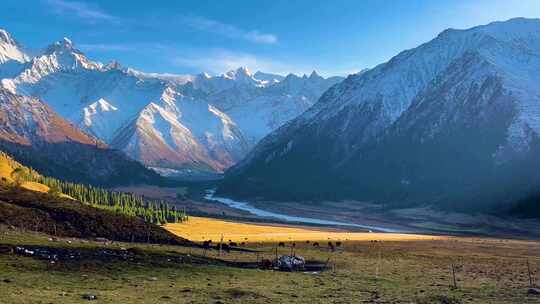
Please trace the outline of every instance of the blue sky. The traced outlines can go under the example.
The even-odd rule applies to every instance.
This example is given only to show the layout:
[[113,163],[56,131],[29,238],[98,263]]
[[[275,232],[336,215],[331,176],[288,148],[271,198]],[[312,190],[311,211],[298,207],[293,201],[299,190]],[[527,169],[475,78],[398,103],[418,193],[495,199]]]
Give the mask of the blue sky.
[[3,0],[0,15],[0,27],[9,31],[22,44],[36,48],[43,47],[66,36],[92,59],[106,63],[115,58],[124,65],[148,72],[185,74],[206,71],[214,75],[243,65],[254,70],[281,73],[308,73],[314,69],[324,75],[346,75],[384,62],[404,49],[412,48],[431,39],[446,28],[464,28],[514,17],[540,17],[540,0],[454,0],[450,1],[410,0],[350,0],[322,1],[309,0],[235,1],[139,1]]

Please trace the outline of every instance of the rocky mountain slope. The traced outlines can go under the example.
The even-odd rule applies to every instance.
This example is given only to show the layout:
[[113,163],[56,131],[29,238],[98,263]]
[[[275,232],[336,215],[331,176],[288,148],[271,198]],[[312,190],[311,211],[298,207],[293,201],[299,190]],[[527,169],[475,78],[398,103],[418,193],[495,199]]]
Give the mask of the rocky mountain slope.
[[466,208],[486,204],[508,207],[507,203],[540,184],[538,148],[540,129],[540,98],[538,83],[540,79],[540,19],[513,19],[464,30],[446,30],[430,42],[399,54],[389,61],[361,74],[349,76],[346,80],[325,92],[318,102],[305,113],[263,139],[245,159],[229,171],[220,191],[234,196],[286,199],[355,199],[406,204],[428,203]]
[[147,182],[154,183],[160,180],[159,176],[135,161],[129,159],[121,153],[110,149],[102,142],[83,132],[76,126],[62,118],[49,107],[37,99],[12,93],[8,90],[0,88],[0,147],[20,161],[39,170],[45,174],[62,178],[66,180],[103,185],[141,183]]
[[180,76],[145,73],[122,67],[117,61],[106,65],[90,60],[67,38],[53,44],[34,57],[28,54],[3,30],[6,47],[1,49],[0,74],[2,86],[13,93],[37,98],[43,101],[63,117],[104,142],[124,152],[129,156],[161,171],[198,171],[221,172],[243,158],[261,137],[308,109],[324,91],[342,79],[338,77],[325,79],[315,74],[302,77],[290,74],[286,77],[259,72],[253,74],[243,67],[219,76],[211,76],[205,73],[193,76]]

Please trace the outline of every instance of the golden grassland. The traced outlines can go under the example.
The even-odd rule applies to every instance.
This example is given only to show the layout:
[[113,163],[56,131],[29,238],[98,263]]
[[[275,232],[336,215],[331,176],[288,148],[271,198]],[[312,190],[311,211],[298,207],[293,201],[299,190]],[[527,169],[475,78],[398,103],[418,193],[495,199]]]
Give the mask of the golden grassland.
[[[15,181],[13,175],[13,171],[17,168],[22,168],[24,171],[29,169],[21,165],[12,159],[8,158],[5,154],[0,154],[0,179],[2,179],[9,183],[14,183]],[[21,188],[33,191],[45,193],[49,192],[50,188],[46,185],[40,183],[29,181],[24,181],[19,184]],[[74,199],[68,195],[61,193],[60,196],[64,198]]]
[[[9,159],[3,155],[0,155],[0,177],[11,183],[14,182],[13,173],[16,167],[20,167],[25,168],[19,165],[14,161]],[[49,187],[40,183],[26,181],[21,183],[20,186],[25,189],[39,192],[43,192],[45,193],[49,191]]]
[[225,241],[242,242],[257,242],[270,243],[281,242],[330,241],[368,241],[372,240],[387,241],[433,240],[447,238],[443,236],[435,236],[412,234],[386,233],[348,232],[318,228],[292,227],[276,225],[247,223],[191,216],[187,222],[166,224],[164,228],[177,235],[196,242],[207,240],[219,241],[222,235]]
[[35,182],[23,182],[21,185],[21,187],[28,190],[40,192],[44,192],[45,193],[49,191],[50,189],[49,187],[43,184]]
[[12,171],[13,173],[13,168],[10,164],[7,158],[0,156],[0,178],[4,178],[9,182],[13,182],[13,180],[11,176]]

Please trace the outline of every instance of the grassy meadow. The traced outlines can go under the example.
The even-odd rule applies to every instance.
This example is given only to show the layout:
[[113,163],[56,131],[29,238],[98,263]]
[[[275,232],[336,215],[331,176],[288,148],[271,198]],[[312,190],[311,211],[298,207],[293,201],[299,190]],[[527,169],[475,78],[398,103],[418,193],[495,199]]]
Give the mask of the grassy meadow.
[[[0,227],[0,244],[35,245],[76,249],[80,248],[98,250],[104,249],[135,248],[137,258],[133,260],[89,260],[58,262],[53,264],[48,261],[12,254],[0,254],[0,303],[81,303],[84,294],[97,295],[97,303],[360,303],[540,303],[540,297],[526,294],[529,283],[527,259],[530,263],[533,279],[540,275],[540,243],[533,241],[446,237],[442,238],[424,237],[405,239],[394,236],[383,239],[384,234],[370,234],[370,238],[345,241],[332,252],[324,242],[320,247],[313,247],[311,243],[297,241],[294,249],[288,241],[283,248],[269,240],[247,244],[248,251],[221,252],[191,247],[122,243],[100,243],[74,239],[61,239],[52,242],[47,235],[8,229]],[[263,259],[272,259],[277,255],[294,253],[310,260],[328,263],[328,271],[313,273],[292,273],[243,268],[233,263],[254,263]],[[455,268],[457,288],[453,287],[452,264]],[[263,234],[270,229],[286,229],[263,225]],[[291,228],[300,233],[311,233],[309,229]],[[245,229],[244,223],[237,229]]]

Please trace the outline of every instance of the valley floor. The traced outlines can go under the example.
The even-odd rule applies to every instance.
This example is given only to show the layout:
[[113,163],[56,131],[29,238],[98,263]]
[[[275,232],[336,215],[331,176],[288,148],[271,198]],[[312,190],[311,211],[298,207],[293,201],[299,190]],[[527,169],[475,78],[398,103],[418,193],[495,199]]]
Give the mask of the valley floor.
[[[288,241],[283,248],[273,241],[248,243],[243,251],[220,252],[201,248],[121,243],[101,243],[75,239],[63,239],[53,240],[47,235],[8,229],[0,225],[0,249],[12,246],[36,246],[100,252],[99,255],[85,259],[63,260],[56,262],[4,252],[0,254],[0,303],[81,303],[84,295],[95,295],[98,303],[377,303],[540,303],[540,296],[528,294],[529,279],[527,265],[528,259],[533,279],[540,279],[540,242],[534,241],[463,237],[424,237],[397,240],[390,238],[382,240],[383,235],[375,234],[364,240],[344,240],[334,253],[322,241],[320,247],[315,247],[310,243],[297,241],[294,249]],[[328,271],[312,273],[267,271],[245,268],[258,260],[275,258],[276,250],[279,255],[293,252],[310,260],[328,263]],[[312,228],[290,228],[262,225],[263,233],[273,227],[279,229],[298,229],[298,233],[311,233]],[[122,251],[134,254],[128,258],[115,258],[105,250]],[[194,226],[203,224],[210,229],[226,224],[205,222],[201,219],[194,219]],[[455,268],[457,288],[453,288],[452,264]]]
[[[498,217],[484,214],[470,214],[438,211],[427,207],[419,208],[387,209],[380,205],[366,202],[350,201],[334,202],[330,201],[320,202],[301,202],[251,201],[247,203],[254,209],[264,212],[284,215],[288,217],[300,217],[347,223],[372,227],[379,227],[392,231],[419,234],[441,235],[484,236],[540,239],[540,221],[534,220]],[[205,192],[213,186],[208,184],[206,187],[194,187],[190,186],[173,188],[165,188],[153,186],[144,186],[117,188],[116,190],[131,192],[151,198],[167,200],[174,203],[180,208],[186,208],[189,214],[200,216],[240,221],[247,221],[251,223],[267,223],[282,224],[287,226],[299,224],[272,218],[258,216],[245,210],[241,210],[216,201],[205,199]],[[367,231],[370,229],[357,227],[340,227],[352,231]],[[321,225],[311,224],[310,227],[322,227]]]

